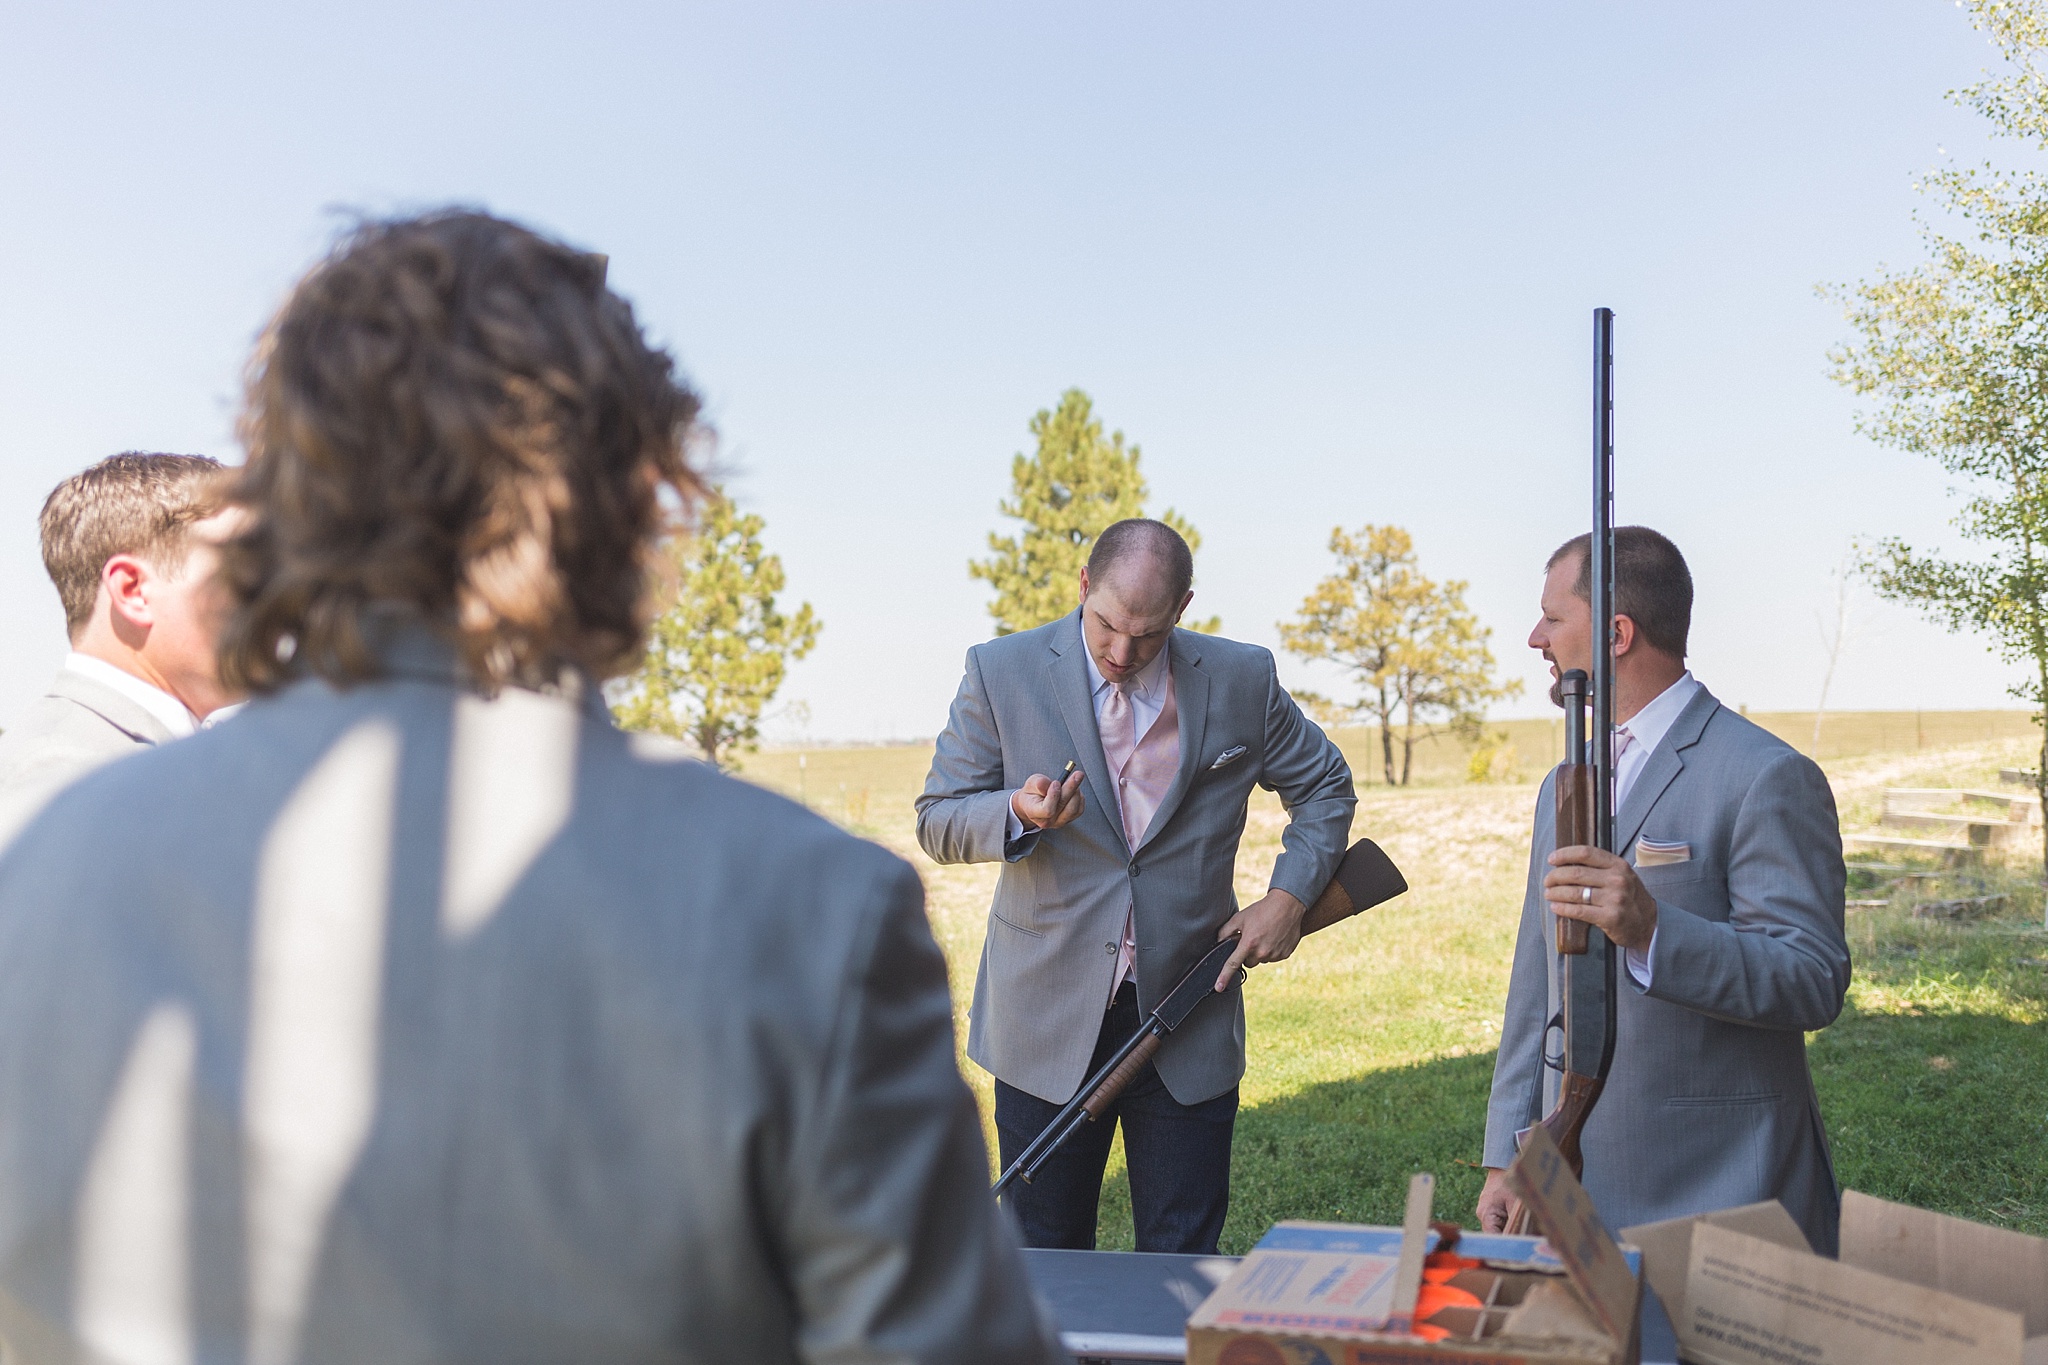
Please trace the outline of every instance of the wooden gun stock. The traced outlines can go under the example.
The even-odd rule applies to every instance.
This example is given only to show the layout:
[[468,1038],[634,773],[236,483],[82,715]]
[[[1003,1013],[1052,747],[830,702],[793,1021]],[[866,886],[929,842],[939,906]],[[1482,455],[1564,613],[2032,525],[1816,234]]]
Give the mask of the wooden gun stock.
[[1301,930],[1303,937],[1312,934],[1404,893],[1408,888],[1405,879],[1385,852],[1369,839],[1361,839],[1346,852],[1328,886],[1304,915]]
[[[1575,1178],[1583,1176],[1584,1161],[1581,1143],[1582,1132],[1604,1088],[1605,1079],[1565,1072],[1557,1105],[1539,1124],[1552,1138]],[[1526,1206],[1518,1202],[1504,1231],[1510,1235],[1527,1235],[1531,1219]]]

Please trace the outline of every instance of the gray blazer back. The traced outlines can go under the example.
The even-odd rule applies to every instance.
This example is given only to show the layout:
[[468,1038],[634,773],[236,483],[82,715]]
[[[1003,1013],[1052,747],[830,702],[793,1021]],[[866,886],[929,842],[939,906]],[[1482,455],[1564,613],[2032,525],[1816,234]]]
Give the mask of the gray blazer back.
[[[1006,860],[994,897],[972,1005],[968,1050],[972,1059],[1008,1084],[1056,1103],[1069,1099],[1085,1077],[1111,987],[1127,906],[1135,913],[1139,1007],[1150,1011],[1209,948],[1237,905],[1232,879],[1253,786],[1277,790],[1291,813],[1270,884],[1313,904],[1344,852],[1356,798],[1344,756],[1278,683],[1272,656],[1263,648],[1181,630],[1172,632],[1169,658],[1179,716],[1180,768],[1139,847],[1128,847],[1098,733],[1078,612],[1048,625],[974,646],[917,809],[919,843],[939,863]],[[1224,999],[1205,1003],[1170,1038],[1155,1058],[1159,1076],[1177,1101],[1190,1105],[1236,1085],[1245,1068],[1242,993],[1233,988]],[[1086,811],[1071,826],[1004,845],[1009,795],[1034,773],[1059,774],[1071,758],[1085,774]]]
[[[1832,791],[1815,763],[1700,690],[1650,757],[1616,819],[1616,842],[1633,864],[1638,838],[1689,845],[1690,860],[1637,870],[1660,909],[1647,993],[1620,967],[1617,1046],[1611,1076],[1583,1136],[1586,1187],[1610,1227],[1616,1228],[1770,1199],[1782,1201],[1817,1249],[1832,1255],[1836,1244],[1837,1188],[1803,1037],[1838,1017],[1851,976],[1844,930],[1845,869]],[[1528,881],[1488,1118],[1484,1163],[1504,1167],[1515,1157],[1515,1135],[1554,1104],[1556,1075],[1539,1060],[1545,1023],[1557,1007],[1553,923],[1541,890],[1555,836],[1554,781],[1545,780],[1537,804]]]
[[28,821],[58,790],[99,766],[172,739],[171,732],[143,707],[102,683],[66,669],[59,672],[48,688],[0,737],[0,840]]
[[[956,1068],[947,977],[910,867],[781,799],[612,728],[600,705],[512,690],[488,700],[463,689],[442,651],[400,651],[399,677],[341,692],[309,682],[256,702],[234,723],[88,777],[59,796],[0,859],[0,1328],[11,1361],[72,1361],[94,1346],[120,1358],[323,1362],[1048,1362],[1061,1357],[1033,1307],[1014,1245],[987,1194],[989,1166],[974,1103]],[[134,808],[150,811],[111,857],[102,825]]]

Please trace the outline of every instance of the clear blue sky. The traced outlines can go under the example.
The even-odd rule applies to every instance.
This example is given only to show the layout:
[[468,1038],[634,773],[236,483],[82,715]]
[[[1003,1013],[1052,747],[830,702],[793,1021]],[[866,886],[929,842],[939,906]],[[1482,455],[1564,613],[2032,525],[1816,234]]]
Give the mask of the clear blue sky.
[[[1506,665],[1535,680],[1525,637],[1544,555],[1584,523],[1591,308],[1618,310],[1620,513],[1674,535],[1698,577],[1694,667],[1724,699],[1766,709],[1811,707],[1824,661],[1814,616],[1829,602],[1828,572],[1859,533],[1944,541],[1949,504],[1939,470],[1854,436],[1852,401],[1825,377],[1843,323],[1813,288],[1916,258],[1914,175],[1983,143],[1942,92],[1972,79],[1992,54],[1949,3],[1314,5],[581,4],[45,5],[0,3],[0,633],[0,725],[40,688],[62,652],[60,616],[34,550],[34,511],[58,478],[124,447],[200,451],[231,459],[239,371],[256,330],[346,211],[476,202],[612,254],[612,277],[708,396],[730,482],[827,626],[787,689],[826,739],[929,735],[942,724],[965,647],[988,634],[985,586],[968,580],[1032,413],[1077,384],[1142,448],[1155,493],[1202,529],[1197,608],[1263,644],[1325,568],[1330,526],[1393,521],[1413,530],[1426,571],[1464,579]],[[1832,698],[1841,707],[2005,706],[2006,666],[1900,610],[1867,605]]]

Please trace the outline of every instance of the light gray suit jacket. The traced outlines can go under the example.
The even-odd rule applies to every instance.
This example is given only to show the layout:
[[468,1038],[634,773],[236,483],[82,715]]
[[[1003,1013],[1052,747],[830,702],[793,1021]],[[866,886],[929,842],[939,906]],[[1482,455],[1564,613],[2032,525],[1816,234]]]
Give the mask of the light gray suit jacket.
[[[988,1160],[973,1099],[957,1071],[946,973],[909,866],[779,798],[613,728],[600,705],[512,690],[489,701],[464,689],[446,652],[416,637],[394,652],[396,677],[343,692],[307,682],[255,703],[234,723],[89,776],[59,796],[0,859],[0,1329],[10,1362],[71,1361],[92,1344],[125,1358],[322,1362],[1047,1362],[1060,1358],[988,1192]],[[117,810],[149,810],[117,850],[101,834]]]
[[[1620,964],[1617,1048],[1607,1087],[1584,1131],[1585,1185],[1609,1226],[1617,1228],[1770,1199],[1782,1201],[1817,1249],[1834,1254],[1839,1197],[1803,1038],[1838,1017],[1851,975],[1844,925],[1845,868],[1832,792],[1817,765],[1700,689],[1652,753],[1616,819],[1616,843],[1634,863],[1637,838],[1689,845],[1689,861],[1638,869],[1659,908],[1648,991]],[[1555,848],[1554,781],[1546,780],[1537,804],[1529,875],[1488,1118],[1484,1164],[1504,1168],[1516,1154],[1515,1132],[1536,1121],[1554,1101],[1556,1074],[1540,1062],[1544,1027],[1556,1007],[1554,921],[1541,892],[1547,857]]]
[[[1127,845],[1097,727],[1078,612],[1059,621],[974,646],[917,808],[919,843],[939,863],[1006,860],[993,902],[973,1000],[968,1049],[970,1058],[1010,1085],[1058,1104],[1070,1098],[1085,1077],[1109,993],[1127,908],[1134,909],[1139,1007],[1150,1011],[1210,947],[1237,906],[1233,885],[1235,860],[1254,784],[1278,792],[1291,814],[1270,884],[1310,904],[1323,892],[1344,850],[1357,797],[1344,756],[1279,685],[1271,654],[1263,648],[1175,629],[1169,659],[1179,717],[1180,765],[1176,778],[1136,850]],[[1177,1102],[1194,1104],[1230,1090],[1245,1070],[1242,993],[1234,988],[1225,1000],[1204,1003],[1156,1055],[1157,1072]],[[1085,813],[1069,826],[1006,844],[1008,796],[1034,773],[1059,774],[1071,758],[1087,776]]]
[[173,734],[146,709],[105,684],[66,669],[60,671],[46,690],[0,738],[0,840],[13,832],[64,786],[103,764],[170,740]]

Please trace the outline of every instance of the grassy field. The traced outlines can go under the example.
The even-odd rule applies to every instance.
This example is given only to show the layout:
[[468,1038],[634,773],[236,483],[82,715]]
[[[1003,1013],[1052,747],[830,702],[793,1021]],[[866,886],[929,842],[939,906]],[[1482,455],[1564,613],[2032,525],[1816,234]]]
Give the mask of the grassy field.
[[[1823,762],[1881,754],[1902,755],[1927,751],[2021,742],[2030,747],[2025,766],[2032,766],[2039,744],[2039,731],[2027,712],[2004,711],[1830,712],[1823,718],[1818,756]],[[1485,728],[1505,738],[1510,750],[1501,765],[1513,775],[1533,781],[1562,758],[1563,726],[1561,718],[1497,721]],[[1423,738],[1417,745],[1410,784],[1466,783],[1471,747],[1452,733]],[[1358,727],[1334,731],[1362,785],[1382,785],[1383,765],[1378,730]],[[1814,717],[1811,712],[1757,712],[1748,717],[1804,752],[1813,753]],[[1401,756],[1397,731],[1395,753],[1397,775]]]
[[[1259,970],[1246,988],[1250,1055],[1237,1134],[1226,1251],[1241,1251],[1280,1217],[1397,1222],[1407,1175],[1424,1168],[1440,1178],[1439,1214],[1466,1219],[1477,1193],[1484,1110],[1527,856],[1530,815],[1551,722],[1509,722],[1524,781],[1464,783],[1464,749],[1435,741],[1408,790],[1363,783],[1355,832],[1381,841],[1416,888],[1388,906],[1309,940],[1292,961]],[[1856,976],[1842,1020],[1810,1041],[1812,1060],[1843,1183],[1875,1194],[2046,1234],[2048,1230],[2048,954],[2036,860],[1914,880],[1849,920]],[[933,926],[950,960],[961,1037],[996,867],[936,867],[915,846],[911,805],[929,764],[929,745],[769,752],[749,757],[743,774],[792,796],[913,861],[925,879]],[[1848,830],[1874,826],[1886,786],[1994,786],[2000,766],[2031,766],[2039,740],[2024,714],[1829,715],[1821,752]],[[1262,894],[1285,818],[1276,800],[1257,794],[1237,866],[1240,897]],[[1915,918],[1916,902],[1989,890],[2008,895],[2003,912],[1969,924]],[[1101,1245],[1130,1246],[1128,1199],[1117,1152],[1102,1214]],[[1377,773],[1377,733],[1348,730],[1338,736],[1359,773]],[[1805,748],[1812,738],[1811,714],[1752,717]],[[987,1114],[989,1080],[962,1060]],[[1880,899],[1863,877],[1857,899]]]

